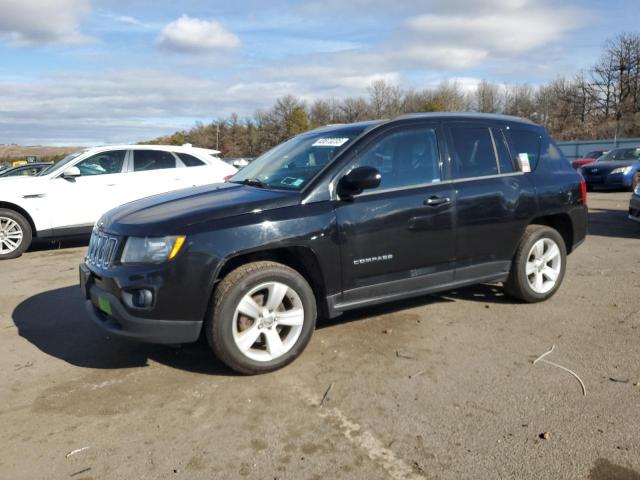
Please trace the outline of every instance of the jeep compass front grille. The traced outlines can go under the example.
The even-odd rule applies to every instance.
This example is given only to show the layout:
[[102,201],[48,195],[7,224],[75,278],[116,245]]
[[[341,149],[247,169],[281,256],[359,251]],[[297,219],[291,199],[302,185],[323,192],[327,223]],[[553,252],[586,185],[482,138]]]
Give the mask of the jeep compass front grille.
[[91,265],[105,269],[110,267],[114,258],[118,245],[118,238],[114,236],[108,235],[101,231],[94,230],[90,240],[86,262]]

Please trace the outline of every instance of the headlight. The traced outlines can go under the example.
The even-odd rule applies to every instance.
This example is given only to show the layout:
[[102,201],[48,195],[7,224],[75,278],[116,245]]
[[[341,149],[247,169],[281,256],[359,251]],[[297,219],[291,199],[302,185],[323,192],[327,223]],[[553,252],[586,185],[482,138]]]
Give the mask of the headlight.
[[168,236],[164,237],[129,237],[126,243],[121,259],[121,263],[161,263],[171,260],[177,256],[185,241],[186,236]]
[[629,167],[623,167],[617,168],[611,171],[611,174],[617,174],[622,173],[620,174],[625,174],[629,173],[632,169],[632,166],[627,166]]

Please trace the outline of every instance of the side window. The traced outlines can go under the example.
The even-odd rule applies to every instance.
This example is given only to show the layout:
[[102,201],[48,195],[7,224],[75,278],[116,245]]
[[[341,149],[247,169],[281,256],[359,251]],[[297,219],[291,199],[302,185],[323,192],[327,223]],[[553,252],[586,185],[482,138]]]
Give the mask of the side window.
[[206,163],[192,155],[180,152],[175,152],[175,153],[180,159],[184,164],[187,167],[192,167],[206,165],[204,164]]
[[450,129],[452,144],[452,156],[454,164],[453,170],[455,178],[468,178],[495,175],[499,173],[493,142],[489,128],[487,127],[472,125],[452,125]]
[[134,172],[143,171],[176,168],[176,161],[171,152],[156,150],[133,150],[134,158]]
[[536,168],[539,159],[541,138],[539,133],[531,130],[515,128],[511,128],[509,131],[512,143],[515,150],[514,154],[516,160],[524,158],[528,159],[532,171]]
[[81,176],[88,176],[108,174],[121,173],[126,153],[126,150],[116,150],[112,151],[108,151],[96,154],[76,164],[76,167],[80,170]]
[[354,167],[369,166],[377,168],[381,174],[381,183],[379,188],[384,189],[438,182],[440,181],[440,165],[436,131],[432,128],[414,128],[414,129],[398,131],[389,134],[370,145],[359,155]]
[[502,130],[496,128],[492,128],[492,133],[495,144],[498,157],[499,169],[501,174],[509,173],[513,173],[515,170],[514,162],[509,151],[507,142]]

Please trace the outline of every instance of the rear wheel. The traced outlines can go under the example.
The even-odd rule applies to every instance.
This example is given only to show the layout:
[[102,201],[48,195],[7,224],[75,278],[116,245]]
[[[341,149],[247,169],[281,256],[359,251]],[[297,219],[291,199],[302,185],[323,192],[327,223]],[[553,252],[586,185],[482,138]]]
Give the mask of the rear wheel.
[[32,240],[32,231],[29,222],[20,214],[12,210],[6,209],[0,209],[0,260],[16,258],[22,255],[30,245]]
[[316,314],[316,304],[314,294],[306,280],[296,271],[284,265],[268,261],[248,263],[238,268],[227,275],[216,288],[214,295],[212,313],[205,323],[205,334],[212,349],[218,358],[235,371],[246,374],[254,374],[272,371],[287,365],[302,353],[309,341],[315,328]]
[[543,301],[553,296],[561,284],[564,276],[566,265],[566,248],[563,238],[555,229],[542,225],[530,225],[526,229],[513,261],[510,275],[505,285],[505,290],[512,296],[529,303]]

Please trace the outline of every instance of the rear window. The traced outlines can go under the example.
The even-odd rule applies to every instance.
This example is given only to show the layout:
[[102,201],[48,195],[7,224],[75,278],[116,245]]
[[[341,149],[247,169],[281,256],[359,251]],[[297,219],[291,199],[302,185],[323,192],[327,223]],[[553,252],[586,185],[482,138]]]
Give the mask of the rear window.
[[527,159],[532,171],[535,169],[538,163],[540,155],[540,150],[541,138],[540,134],[532,130],[515,128],[510,128],[509,131],[512,143],[515,150],[515,155],[516,159],[521,161]]
[[184,164],[187,167],[203,166],[205,163],[201,160],[192,155],[180,152],[175,152],[175,153],[180,159]]

